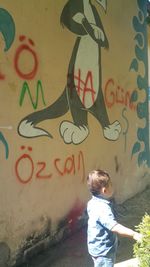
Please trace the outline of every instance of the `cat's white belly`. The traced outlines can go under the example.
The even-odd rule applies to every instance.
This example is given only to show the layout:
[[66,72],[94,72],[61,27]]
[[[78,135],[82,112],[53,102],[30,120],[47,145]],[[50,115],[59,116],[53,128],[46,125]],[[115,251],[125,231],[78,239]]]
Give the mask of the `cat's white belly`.
[[94,103],[97,97],[98,92],[99,88],[99,74],[100,76],[99,69],[99,48],[96,42],[88,35],[81,38],[76,57],[74,69],[74,80],[77,92],[85,108],[90,108]]

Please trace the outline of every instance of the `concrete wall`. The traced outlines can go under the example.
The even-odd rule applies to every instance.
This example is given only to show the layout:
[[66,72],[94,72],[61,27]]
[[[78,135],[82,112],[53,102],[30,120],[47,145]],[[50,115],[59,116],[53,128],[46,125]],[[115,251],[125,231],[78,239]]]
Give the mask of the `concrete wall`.
[[[150,25],[149,23],[147,28],[148,36],[148,86],[149,98],[148,96],[149,102],[149,124],[150,122]],[[149,144],[150,142],[150,134],[149,136]],[[149,11],[150,9],[150,2],[149,4]]]
[[[55,1],[49,0],[35,0],[26,1],[20,0],[11,1],[1,0],[0,17],[0,139],[0,227],[0,262],[21,262],[36,244],[40,244],[37,249],[56,242],[61,238],[64,232],[69,233],[78,227],[84,220],[86,203],[90,196],[86,186],[86,176],[91,169],[98,168],[107,169],[112,177],[116,193],[116,201],[121,202],[142,190],[149,182],[149,151],[148,108],[147,37],[145,19],[146,13],[146,1],[129,0],[103,1],[92,1],[94,7],[86,0]],[[41,240],[47,241],[43,246]]]

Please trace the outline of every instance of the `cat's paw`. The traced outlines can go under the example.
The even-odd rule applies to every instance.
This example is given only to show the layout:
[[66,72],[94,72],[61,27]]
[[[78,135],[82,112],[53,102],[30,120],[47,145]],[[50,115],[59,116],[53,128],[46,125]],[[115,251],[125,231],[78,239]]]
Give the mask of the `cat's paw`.
[[106,139],[114,141],[118,139],[121,132],[121,126],[119,122],[120,121],[116,121],[114,122],[106,127],[105,127],[103,131],[104,135],[104,136]]
[[60,133],[62,137],[63,138],[65,143],[69,144],[71,143],[75,144],[79,144],[83,142],[87,137],[89,133],[87,126],[77,126],[73,123],[68,121],[63,121],[60,126]]

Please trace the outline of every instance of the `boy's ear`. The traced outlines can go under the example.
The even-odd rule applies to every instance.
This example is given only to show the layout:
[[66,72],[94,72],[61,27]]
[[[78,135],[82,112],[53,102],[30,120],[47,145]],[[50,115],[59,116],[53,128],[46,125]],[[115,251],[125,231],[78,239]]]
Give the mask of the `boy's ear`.
[[106,187],[102,187],[101,189],[101,193],[105,194],[106,192]]

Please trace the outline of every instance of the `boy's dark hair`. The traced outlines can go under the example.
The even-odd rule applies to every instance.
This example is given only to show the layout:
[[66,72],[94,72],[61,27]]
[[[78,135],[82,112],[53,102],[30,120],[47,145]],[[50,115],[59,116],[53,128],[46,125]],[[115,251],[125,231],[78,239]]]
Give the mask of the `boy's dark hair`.
[[105,171],[98,169],[99,170],[94,170],[90,172],[87,178],[87,182],[90,192],[94,195],[98,195],[100,194],[100,190],[104,187],[108,187],[110,181],[110,177],[108,173]]

